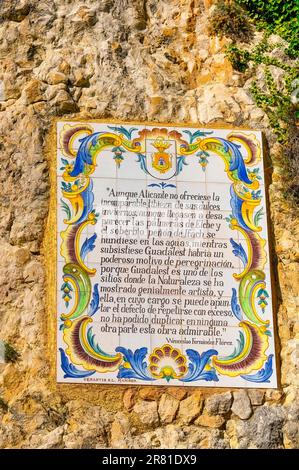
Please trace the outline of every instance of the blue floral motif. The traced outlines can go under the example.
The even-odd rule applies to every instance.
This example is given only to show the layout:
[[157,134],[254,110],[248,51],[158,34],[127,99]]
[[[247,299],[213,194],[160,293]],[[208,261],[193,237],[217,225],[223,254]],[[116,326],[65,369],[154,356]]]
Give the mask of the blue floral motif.
[[85,165],[92,165],[92,158],[90,152],[90,146],[96,146],[97,140],[101,133],[97,132],[78,140],[81,142],[78,150],[74,166],[72,170],[69,174],[72,177],[78,176],[82,173],[84,173]]
[[182,155],[177,157],[177,173],[175,174],[178,174],[182,172],[184,164],[186,166],[189,164],[186,161],[186,159],[184,155]]
[[88,186],[81,194],[81,196],[83,200],[84,205],[83,206],[83,210],[80,219],[75,223],[78,225],[85,221],[87,217],[93,210],[94,195],[93,190],[93,182],[94,181],[90,180],[90,184]]
[[259,191],[252,191],[251,194],[253,200],[257,200],[261,198],[261,190],[257,190]]
[[61,183],[61,187],[62,191],[66,192],[70,192],[72,191],[71,187],[71,183],[66,183],[62,181]]
[[270,380],[269,380],[273,373],[273,354],[270,354],[265,364],[264,368],[259,371],[255,374],[251,375],[241,375],[242,378],[248,381],[258,383],[270,383]]
[[199,137],[205,136],[211,134],[213,134],[214,131],[207,131],[205,132],[198,130],[192,133],[192,132],[188,130],[184,130],[183,132],[189,136],[189,139],[190,143],[193,143],[194,140]]
[[59,169],[64,171],[66,167],[70,165],[70,162],[67,160],[63,158],[61,158],[61,159],[63,166],[59,167],[61,168]]
[[89,308],[88,314],[89,316],[93,316],[99,309],[100,296],[99,295],[98,285],[97,283],[94,285],[92,299],[90,303]]
[[248,260],[247,255],[241,243],[238,243],[233,240],[233,238],[230,238],[230,242],[233,248],[232,252],[233,252],[234,255],[242,260],[244,267],[247,265]]
[[65,302],[66,308],[68,308],[69,304],[69,302],[72,298],[73,287],[72,287],[71,283],[67,282],[63,282],[63,283],[60,290],[62,291],[62,297]]
[[230,189],[230,193],[231,197],[230,203],[232,210],[232,218],[236,219],[237,222],[243,229],[248,230],[248,228],[243,218],[242,211],[243,200],[238,196],[234,189],[234,185],[231,185]]
[[[116,352],[120,352],[125,357],[125,365],[119,367],[118,378],[135,378],[137,379],[154,381],[157,379],[150,376],[148,370],[147,362],[144,360],[147,354],[147,348],[141,348],[134,351],[121,347],[116,348]],[[187,374],[184,378],[178,379],[182,382],[190,382],[198,380],[215,381],[219,380],[214,368],[210,368],[209,370],[204,370],[210,360],[211,356],[219,354],[216,350],[210,350],[206,351],[200,355],[196,350],[188,349],[186,352],[190,361]]]
[[147,364],[144,360],[147,354],[147,348],[144,347],[139,349],[136,349],[134,354],[132,350],[121,347],[117,347],[115,352],[119,352],[124,355],[125,361],[125,366],[120,366],[117,378],[134,378],[142,380],[148,380],[152,381],[156,380],[149,375],[148,374]]
[[172,184],[168,184],[164,182],[160,183],[153,183],[148,185],[148,187],[156,187],[161,189],[172,188],[176,188],[176,185]]
[[116,132],[118,132],[124,135],[129,140],[131,140],[132,136],[132,134],[135,130],[139,130],[137,128],[133,128],[127,129],[126,128],[122,126],[118,127],[109,126],[107,127]]
[[240,146],[236,144],[222,138],[219,138],[219,140],[223,145],[223,150],[230,154],[231,158],[229,169],[231,171],[237,171],[238,179],[243,182],[247,184],[252,184],[252,180],[248,176],[244,161],[242,155],[240,151]]
[[82,371],[78,369],[70,362],[63,349],[59,348],[60,353],[61,357],[61,367],[64,373],[64,378],[81,378],[88,377],[94,374],[97,371]]
[[214,368],[204,371],[204,369],[209,362],[211,357],[218,354],[218,352],[212,349],[204,352],[200,355],[197,351],[191,349],[187,349],[186,352],[190,361],[188,368],[188,372],[186,376],[179,381],[186,382],[192,382],[198,380],[215,381],[219,380],[217,376],[216,372]]
[[243,320],[241,309],[238,303],[237,292],[235,288],[232,288],[232,292],[231,305],[232,311],[236,318],[241,321]]
[[137,163],[141,164],[140,165],[141,170],[145,172],[145,173],[149,173],[147,172],[146,161],[146,156],[140,153],[138,153],[137,156],[138,158]]
[[265,311],[265,309],[267,306],[268,305],[267,298],[269,298],[269,295],[266,289],[262,288],[260,288],[257,293],[257,297],[259,298],[258,304],[262,310],[263,314]]
[[95,241],[97,237],[97,235],[95,232],[90,238],[86,238],[83,244],[82,245],[80,252],[80,256],[83,261],[86,256],[87,256],[87,254],[93,250],[94,250],[95,246]]
[[210,156],[208,152],[201,150],[200,152],[196,153],[196,156],[199,157],[199,164],[201,165],[203,173],[204,171],[205,173],[208,163],[208,157]]

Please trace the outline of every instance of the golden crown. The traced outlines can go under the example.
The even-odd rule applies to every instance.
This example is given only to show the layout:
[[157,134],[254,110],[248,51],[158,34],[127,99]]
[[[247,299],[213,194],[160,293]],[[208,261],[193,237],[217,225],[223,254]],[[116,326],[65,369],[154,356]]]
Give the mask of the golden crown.
[[171,144],[162,137],[157,137],[155,141],[154,141],[152,145],[160,151],[160,152],[170,147]]

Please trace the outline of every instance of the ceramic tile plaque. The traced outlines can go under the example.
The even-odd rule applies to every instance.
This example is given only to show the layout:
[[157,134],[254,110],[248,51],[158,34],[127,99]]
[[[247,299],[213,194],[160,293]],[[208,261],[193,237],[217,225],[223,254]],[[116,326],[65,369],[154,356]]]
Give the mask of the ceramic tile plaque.
[[261,133],[255,131],[215,129],[158,124],[93,122],[57,122],[57,361],[58,382],[79,383],[271,388],[277,387],[276,377],[273,320]]

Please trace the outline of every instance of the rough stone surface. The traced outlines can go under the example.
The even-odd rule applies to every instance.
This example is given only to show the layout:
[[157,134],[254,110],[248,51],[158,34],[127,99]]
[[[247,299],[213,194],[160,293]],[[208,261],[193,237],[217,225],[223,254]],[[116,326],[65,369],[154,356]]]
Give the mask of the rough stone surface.
[[233,403],[231,408],[232,412],[240,418],[243,419],[247,419],[251,416],[252,412],[251,403],[248,396],[246,391],[244,390],[240,390],[242,391],[237,391],[233,393]]
[[197,392],[192,395],[182,401],[181,401],[178,414],[178,417],[182,423],[187,424],[191,423],[198,416],[202,409],[203,402],[202,401],[202,396],[200,392]]
[[159,388],[154,388],[144,387],[146,388],[142,388],[139,392],[139,397],[144,400],[151,401],[157,401],[163,392],[163,390]]
[[[211,0],[89,0],[74,2],[66,0],[2,0],[0,11],[0,277],[0,336],[21,354],[18,363],[2,365],[0,376],[0,397],[8,404],[8,410],[0,408],[0,448],[201,448],[298,448],[298,364],[299,234],[298,215],[284,197],[282,154],[265,113],[254,104],[249,91],[254,78],[249,70],[244,75],[234,71],[225,57],[224,49],[229,40],[207,36],[207,15]],[[277,294],[277,326],[280,348],[281,389],[267,392],[248,391],[253,415],[242,412],[243,402],[234,390],[233,414],[231,391],[205,389],[201,398],[190,388],[147,388],[85,385],[59,385],[55,384],[53,334],[49,327],[46,293],[45,256],[42,247],[50,195],[46,141],[54,117],[107,118],[212,124],[220,119],[233,125],[260,128],[264,133],[272,157],[264,162],[268,174],[272,173],[269,190],[273,258],[277,263],[274,280]],[[271,36],[276,45],[273,56],[284,57],[279,38]],[[277,85],[281,86],[282,72],[273,68]],[[258,66],[258,79],[263,87],[263,66]],[[262,33],[255,33],[254,43],[261,39]]]
[[112,422],[110,434],[111,432],[111,444],[112,448],[127,448],[129,443],[131,434],[130,423],[128,416],[120,412],[116,414],[115,420]]
[[232,401],[232,396],[231,392],[224,392],[226,393],[216,394],[218,395],[213,395],[206,400],[205,407],[208,413],[212,415],[223,414],[225,414],[229,412],[231,407]]
[[136,400],[136,391],[133,389],[129,389],[125,391],[123,397],[123,403],[125,408],[129,411],[131,411],[133,408],[135,404]]
[[160,417],[160,420],[162,424],[167,424],[171,423],[174,419],[179,407],[180,401],[170,395],[166,394],[163,394],[160,400],[158,408],[158,412]]
[[220,415],[215,416],[206,414],[203,414],[197,418],[195,422],[196,425],[212,428],[220,428],[225,423],[225,419]]
[[141,401],[137,403],[136,404],[133,409],[134,411],[138,416],[141,422],[142,423],[146,425],[157,425],[159,421],[158,409],[157,402],[155,401],[148,402],[146,401]]
[[264,401],[265,392],[262,390],[257,390],[259,389],[253,390],[255,389],[249,389],[247,392],[248,395],[251,403],[251,405],[255,406],[262,405]]
[[230,420],[227,424],[227,432],[230,438],[231,446],[237,448],[259,448],[264,449],[283,448],[283,426],[285,418],[284,411],[281,407],[272,407],[266,406],[264,407],[259,407],[249,420]]
[[145,432],[133,439],[133,448],[156,448],[171,449],[175,448],[182,449],[211,448],[225,448],[229,445],[227,440],[224,438],[219,430],[209,430],[206,428],[201,428],[195,425],[183,426],[175,424],[171,424],[161,428],[159,428],[154,431]]

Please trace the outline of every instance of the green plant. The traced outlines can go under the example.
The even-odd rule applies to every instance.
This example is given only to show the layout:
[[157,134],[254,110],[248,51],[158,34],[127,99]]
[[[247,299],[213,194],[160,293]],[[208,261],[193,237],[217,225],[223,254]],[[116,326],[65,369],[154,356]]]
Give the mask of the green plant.
[[249,51],[239,49],[236,45],[232,44],[233,45],[229,45],[226,49],[226,55],[227,57],[230,61],[234,69],[242,73],[246,71],[248,67],[250,58],[250,54]]
[[[271,128],[276,135],[278,142],[284,145],[283,155],[284,183],[286,187],[285,196],[291,201],[299,202],[299,130],[295,122],[296,117],[295,112],[295,106],[290,96],[294,93],[294,84],[296,84],[299,76],[299,62],[292,65],[286,63],[271,55],[275,46],[269,42],[269,31],[266,31],[261,41],[254,47],[248,50],[241,49],[234,44],[227,46],[226,55],[236,70],[243,73],[251,66],[253,76],[258,66],[264,66],[259,68],[259,71],[264,70],[262,83],[256,77],[252,82],[250,90],[252,96],[257,106],[261,108],[265,112],[268,117]],[[284,71],[283,78],[283,84],[278,87],[277,83],[272,73],[272,66],[280,69]]]
[[245,42],[251,39],[253,34],[253,28],[248,16],[243,9],[234,3],[228,3],[223,0],[219,0],[216,5],[209,19],[209,33],[212,35],[216,35],[220,37],[226,36],[235,41],[237,40]]
[[264,29],[277,34],[289,42],[289,46],[286,48],[286,52],[290,57],[294,58],[299,56],[299,4],[298,0],[236,0],[236,3],[243,7],[245,7],[249,15],[254,21],[257,28]]
[[7,343],[4,343],[5,347],[5,362],[10,362],[14,363],[15,362],[19,359],[20,355],[12,346]]
[[[235,69],[244,73],[250,65],[254,68],[262,64],[264,65],[264,77],[267,88],[267,91],[261,89],[257,80],[253,81],[250,91],[258,107],[262,108],[269,118],[270,124],[280,143],[285,143],[288,139],[288,127],[293,118],[294,113],[291,101],[292,83],[299,75],[299,63],[292,66],[270,55],[269,55],[275,46],[268,42],[269,32],[266,31],[261,41],[255,47],[250,50],[244,50],[233,44],[228,46],[226,50],[226,55]],[[285,72],[283,90],[278,88],[271,72],[270,66],[274,66],[281,69]]]
[[290,95],[287,93],[283,93],[278,88],[268,66],[265,66],[265,80],[267,87],[267,92],[262,92],[258,85],[257,81],[254,81],[251,87],[250,91],[256,102],[257,106],[264,110],[268,117],[272,128],[277,137],[279,143],[286,143],[288,136],[288,126],[291,120],[291,106]]

